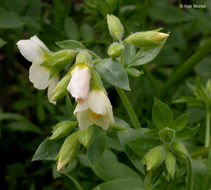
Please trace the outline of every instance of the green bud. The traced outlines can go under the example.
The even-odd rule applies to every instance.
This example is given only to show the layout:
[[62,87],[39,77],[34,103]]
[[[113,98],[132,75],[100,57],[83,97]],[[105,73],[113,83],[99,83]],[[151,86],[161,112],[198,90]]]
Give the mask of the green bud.
[[169,128],[165,128],[165,129],[159,131],[160,140],[164,143],[167,143],[172,142],[175,136],[175,131],[174,130]]
[[119,19],[113,15],[108,15],[107,13],[107,22],[110,34],[114,39],[116,39],[120,41],[122,39],[124,31],[124,29]]
[[54,90],[53,95],[51,99],[52,101],[56,101],[62,98],[66,95],[67,91],[67,87],[69,83],[71,78],[71,73],[70,75],[71,69],[57,84]]
[[66,138],[63,144],[57,157],[57,161],[58,161],[57,165],[57,169],[58,171],[62,169],[65,165],[71,162],[74,158],[78,149],[79,145],[79,143],[77,137],[77,133],[75,132],[73,133]]
[[167,151],[166,154],[165,162],[167,170],[172,179],[174,179],[175,170],[176,164],[176,159],[175,157],[171,152]]
[[116,42],[114,43],[113,43],[109,46],[108,51],[108,55],[113,58],[116,58],[120,56],[122,52],[124,47],[123,46],[122,44]]
[[78,52],[74,50],[62,50],[57,52],[56,52],[52,54],[52,55],[45,59],[45,60],[41,65],[43,66],[51,69],[50,78],[53,76],[65,67],[70,61],[74,59],[74,58]]
[[180,142],[173,142],[172,145],[173,150],[181,157],[183,158],[188,157],[188,152],[185,146]]
[[64,66],[75,57],[78,52],[79,51],[71,50],[62,50],[58,51],[54,53],[53,53],[45,59],[45,60],[42,64],[42,66],[49,67],[51,67],[57,65],[58,67],[62,67]]
[[152,149],[145,155],[144,160],[143,159],[144,164],[146,164],[148,172],[150,170],[152,170],[156,168],[163,162],[165,155],[165,151],[163,147],[161,146],[157,146],[159,147],[156,147]]
[[77,122],[73,121],[67,121],[69,120],[65,121],[64,121],[57,123],[53,129],[52,133],[53,133],[51,137],[50,136],[50,140],[62,138],[70,134],[71,131],[77,126]]
[[87,148],[91,143],[93,139],[93,133],[91,128],[89,126],[88,128],[84,130],[80,129],[77,131],[77,134],[78,140],[83,146]]
[[164,41],[164,40],[168,38],[169,34],[153,31],[147,31],[145,32],[139,32],[132,34],[128,37],[127,37],[126,41],[131,44],[138,47],[145,47],[158,45]]
[[86,51],[82,51],[76,56],[76,60],[75,64],[85,64],[89,66],[92,66],[92,59],[91,55],[87,52]]

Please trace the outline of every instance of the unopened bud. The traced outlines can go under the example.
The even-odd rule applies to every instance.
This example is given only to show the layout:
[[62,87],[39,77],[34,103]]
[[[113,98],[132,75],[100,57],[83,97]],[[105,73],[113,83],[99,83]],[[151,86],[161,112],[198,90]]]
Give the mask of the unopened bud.
[[77,137],[77,133],[75,132],[73,133],[66,138],[63,144],[57,157],[58,162],[57,165],[57,169],[58,171],[62,169],[65,165],[71,162],[74,158],[78,149],[79,145],[79,143]]
[[50,54],[52,55],[45,59],[45,60],[42,64],[42,66],[47,67],[49,68],[53,66],[57,66],[58,68],[62,68],[67,64],[76,56],[77,52],[78,51],[72,50],[63,50]]
[[58,100],[62,98],[66,95],[67,91],[67,87],[70,81],[71,77],[71,73],[69,71],[57,84],[54,90],[53,95],[51,99],[53,101],[54,101]]
[[172,142],[175,136],[175,131],[174,130],[169,128],[165,128],[165,129],[159,131],[159,135],[160,139],[163,143],[167,143]]
[[159,147],[156,147],[149,151],[145,156],[143,162],[146,164],[148,172],[150,170],[152,170],[156,168],[163,162],[165,155],[165,151],[163,147],[161,146],[157,146]]
[[188,152],[185,146],[180,142],[173,142],[172,145],[173,150],[181,157],[184,158],[184,157],[188,157]]
[[89,66],[92,66],[91,62],[92,60],[91,56],[88,52],[84,51],[82,51],[76,56],[76,60],[75,64],[85,64]]
[[53,133],[51,137],[50,136],[50,140],[61,138],[62,138],[70,134],[71,131],[77,126],[77,122],[73,121],[70,121],[66,120],[68,121],[63,121],[56,124],[56,125],[53,129]]
[[89,126],[88,128],[84,130],[80,129],[77,131],[77,136],[79,141],[83,146],[87,148],[91,143],[93,139],[93,133],[91,128]]
[[120,56],[122,52],[124,47],[123,46],[122,44],[115,42],[111,44],[108,49],[108,55],[113,58],[116,58]]
[[114,39],[121,40],[124,32],[124,29],[119,19],[113,15],[108,15],[107,13],[107,22],[110,34]]
[[130,35],[126,40],[129,44],[130,43],[135,46],[139,47],[143,47],[154,46],[158,45],[164,41],[164,40],[168,38],[169,34],[153,31],[149,31],[145,32],[138,32]]
[[172,179],[174,179],[175,170],[176,164],[176,159],[175,157],[171,152],[167,151],[166,154],[165,162],[167,170]]

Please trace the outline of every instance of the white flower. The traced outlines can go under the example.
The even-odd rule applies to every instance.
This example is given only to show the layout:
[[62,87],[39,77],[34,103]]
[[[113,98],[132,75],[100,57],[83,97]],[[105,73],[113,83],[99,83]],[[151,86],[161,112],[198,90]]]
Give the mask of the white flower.
[[76,116],[79,123],[79,127],[82,129],[86,129],[86,128],[94,123],[95,124],[99,126],[105,130],[108,129],[109,125],[114,123],[113,113],[112,108],[110,101],[105,93],[101,90],[92,90],[89,94],[87,99],[88,100],[83,103],[78,103],[74,113]]
[[90,73],[90,69],[88,66],[84,65],[79,65],[75,67],[71,73],[72,75],[70,82],[67,88],[67,89],[70,93],[76,100],[77,102],[82,103],[87,99],[89,93],[90,85],[91,74]]
[[58,76],[53,77],[49,80],[50,73],[50,69],[47,68],[42,66],[41,65],[45,59],[45,55],[42,50],[42,48],[48,51],[49,51],[47,47],[45,45],[37,36],[33,36],[28,40],[21,40],[17,42],[17,45],[21,53],[28,61],[32,62],[32,64],[29,70],[29,78],[30,80],[33,84],[35,88],[40,89],[40,90],[45,89],[49,86],[48,91],[48,97],[50,102],[54,104],[57,102],[50,100],[52,96],[52,92],[55,86],[58,81]]

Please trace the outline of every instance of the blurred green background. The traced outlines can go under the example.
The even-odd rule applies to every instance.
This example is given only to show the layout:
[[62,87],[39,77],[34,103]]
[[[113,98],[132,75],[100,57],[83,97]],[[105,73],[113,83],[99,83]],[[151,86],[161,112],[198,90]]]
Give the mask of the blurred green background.
[[[31,162],[34,153],[39,144],[51,133],[51,126],[69,116],[65,106],[65,100],[60,101],[56,107],[50,104],[46,97],[46,92],[36,90],[28,80],[28,70],[31,64],[25,60],[18,51],[16,44],[18,40],[28,38],[36,34],[53,52],[59,49],[54,42],[69,39],[79,40],[88,48],[96,52],[102,57],[106,57],[108,45],[112,42],[106,23],[106,14],[113,14],[119,17],[125,28],[125,37],[132,32],[155,29],[162,27],[164,32],[170,32],[170,36],[160,54],[154,61],[147,65],[150,71],[155,78],[159,88],[166,81],[173,71],[185,62],[211,35],[211,1],[178,0],[0,0],[0,7],[0,128],[1,133],[0,144],[0,167],[0,189],[14,190],[37,189],[43,190],[66,189],[75,189],[73,185],[66,183],[56,174],[53,162]],[[183,95],[191,94],[184,81],[193,81],[195,76],[199,75],[204,83],[211,75],[211,55],[208,55],[196,64],[190,74],[181,80],[179,84],[174,86],[164,101],[172,105],[177,116],[188,110],[191,114],[190,124],[199,123],[204,126],[204,111],[183,105],[176,105],[171,102]],[[151,118],[151,110],[154,94],[150,84],[145,75],[138,79],[130,78],[131,92],[127,93],[143,126],[148,126],[148,122]],[[78,165],[73,174],[89,189],[100,182],[90,169],[83,168]],[[115,115],[128,121],[130,120],[115,90],[105,83],[114,109]],[[202,126],[199,133],[195,139],[195,143],[202,146],[204,129]],[[207,8],[180,8],[180,4],[192,4],[205,5]],[[126,159],[124,154],[119,156],[121,160]]]

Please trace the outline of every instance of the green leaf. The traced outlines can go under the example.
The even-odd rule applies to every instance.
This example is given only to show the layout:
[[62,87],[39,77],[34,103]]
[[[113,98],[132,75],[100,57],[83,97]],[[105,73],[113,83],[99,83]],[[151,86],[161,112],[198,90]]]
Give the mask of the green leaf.
[[149,47],[144,47],[140,48],[140,49],[134,58],[129,65],[130,66],[137,66],[145,64],[150,62],[157,57],[159,53],[163,47],[166,41],[165,39],[163,42],[158,45]]
[[167,105],[159,100],[155,98],[154,103],[152,110],[152,119],[155,125],[158,129],[163,129],[167,127],[170,128],[172,128],[173,120],[173,114],[171,110],[168,105]]
[[127,73],[124,69],[120,62],[116,60],[110,59],[104,59],[102,62],[97,64],[96,67],[97,70],[102,78],[107,82],[115,86],[126,90],[130,90],[129,85],[129,80],[127,74]]
[[70,39],[77,40],[79,40],[79,33],[78,28],[75,22],[72,18],[68,17],[65,19],[65,24],[64,28],[65,26],[65,31],[67,35]]
[[197,134],[200,127],[200,124],[195,127],[194,128],[186,127],[180,132],[176,133],[176,137],[174,137],[178,140],[187,140],[192,138]]
[[80,28],[81,35],[82,39],[87,41],[90,40],[94,39],[94,34],[93,30],[89,24],[85,23],[83,23]]
[[97,166],[93,167],[92,168],[96,175],[100,178],[105,181],[107,181],[115,179],[130,178],[134,178],[138,180],[140,180],[140,178],[138,174],[132,169],[126,165],[120,162],[118,162],[117,158],[114,153],[109,150],[105,150],[105,152],[104,152],[101,160]]
[[48,138],[44,140],[39,146],[32,159],[32,161],[41,160],[55,160],[58,154],[63,142],[63,140],[51,140]]
[[72,116],[74,111],[74,106],[72,104],[69,93],[66,95],[66,106],[68,111]]
[[16,121],[9,124],[8,127],[9,128],[13,130],[29,132],[34,132],[40,134],[42,134],[42,132],[38,127],[31,123],[28,119],[23,116],[19,114],[11,113],[0,113],[0,121],[3,120],[16,120]]
[[92,165],[95,166],[99,163],[105,150],[105,144],[106,140],[105,137],[105,133],[99,129],[95,129],[97,130],[94,130],[94,139],[92,143],[89,147],[87,151],[87,155]]
[[112,180],[101,184],[94,188],[93,190],[115,190],[119,189],[124,190],[145,190],[146,188],[144,186],[143,182],[139,180],[132,179],[128,178],[130,179],[122,179]]
[[134,60],[136,52],[136,51],[135,47],[131,44],[127,43],[125,43],[124,48],[123,55],[122,53],[123,60],[123,64],[126,66],[130,64],[132,60]]
[[127,73],[132,76],[135,77],[139,77],[143,75],[144,74],[143,70],[139,71],[138,69],[132,67],[128,67],[127,69]]
[[185,113],[181,115],[174,121],[173,129],[177,132],[182,131],[188,122],[188,121],[190,114],[191,113]]
[[149,138],[145,138],[143,133],[143,136],[141,137],[136,138],[133,140],[127,142],[127,144],[138,156],[143,157],[148,151],[149,150],[155,147],[156,146],[160,145],[161,143],[160,141],[151,139]]
[[6,0],[6,4],[7,8],[13,12],[20,13],[22,13],[26,7],[27,5],[27,1],[25,0]]
[[209,100],[205,90],[201,83],[201,81],[199,77],[197,77],[196,80],[196,91],[195,91],[197,98],[205,102],[209,105]]
[[1,38],[0,39],[0,48],[4,46],[7,42],[5,41]]
[[64,40],[66,41],[56,42],[56,43],[60,48],[67,49],[72,49],[77,50],[86,49],[84,45],[81,43],[77,41],[73,40]]
[[17,14],[13,12],[6,11],[6,10],[0,7],[0,28],[6,29],[15,28],[19,27],[24,25],[24,24]]
[[175,23],[182,22],[187,20],[186,13],[179,8],[179,6],[177,6],[169,5],[171,4],[167,1],[159,1],[153,0],[155,1],[152,1],[149,7],[148,13],[151,19],[157,21],[163,21],[166,23]]

